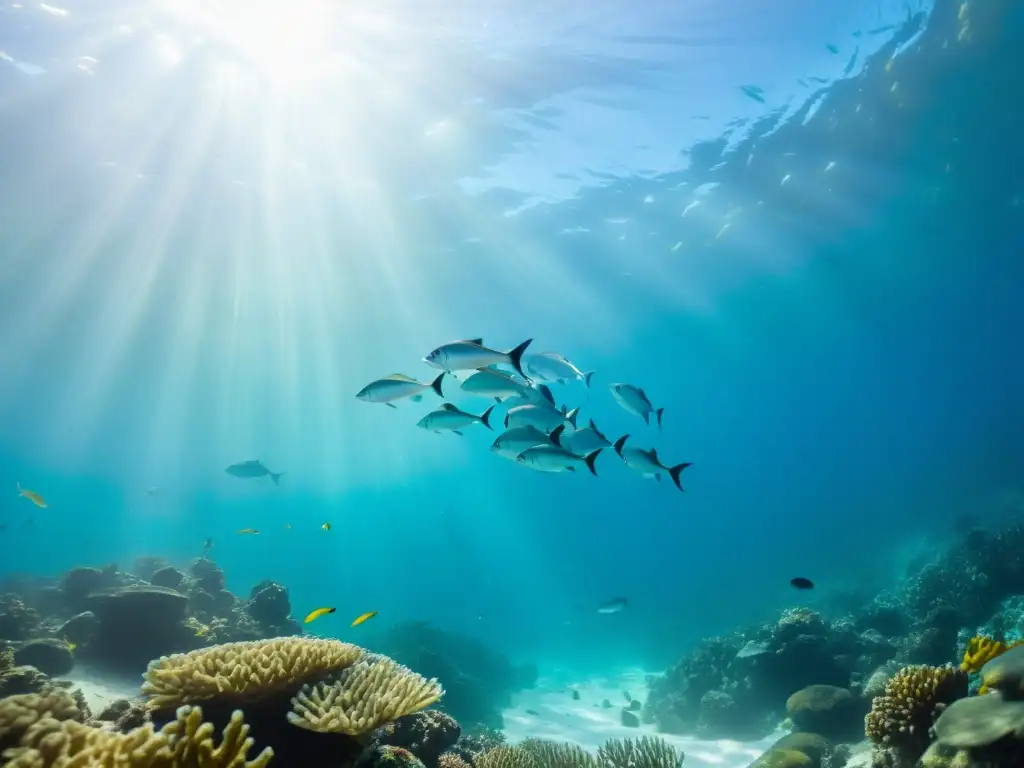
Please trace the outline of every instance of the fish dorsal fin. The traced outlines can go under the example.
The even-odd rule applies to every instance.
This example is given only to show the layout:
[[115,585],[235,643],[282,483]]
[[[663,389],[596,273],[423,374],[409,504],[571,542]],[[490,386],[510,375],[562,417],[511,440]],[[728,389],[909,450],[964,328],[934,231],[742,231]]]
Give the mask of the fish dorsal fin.
[[466,338],[465,342],[473,344],[480,346],[483,344],[483,337],[467,339]]
[[440,407],[440,409],[445,411],[452,412],[459,412],[459,409],[451,403],[443,403]]
[[637,392],[646,400],[650,402],[648,397],[645,392],[643,388],[637,388]]
[[399,373],[395,373],[385,377],[385,380],[400,381],[414,383],[416,382],[416,380],[404,374]]

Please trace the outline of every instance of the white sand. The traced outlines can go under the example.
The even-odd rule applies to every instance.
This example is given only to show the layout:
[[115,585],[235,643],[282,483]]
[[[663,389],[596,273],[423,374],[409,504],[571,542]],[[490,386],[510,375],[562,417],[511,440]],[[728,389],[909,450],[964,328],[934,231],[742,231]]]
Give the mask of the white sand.
[[78,662],[70,674],[61,678],[72,681],[74,688],[80,688],[94,717],[110,704],[119,699],[133,699],[139,695],[143,677],[117,676],[105,671],[100,672]]
[[[647,692],[644,672],[636,670],[610,678],[584,680],[566,683],[549,678],[540,678],[535,688],[520,692],[514,698],[514,706],[504,712],[505,733],[510,744],[531,737],[573,742],[593,753],[608,738],[636,738],[644,734],[659,735],[685,754],[685,767],[704,766],[716,768],[745,768],[783,734],[782,730],[758,742],[738,742],[727,740],[708,741],[686,736],[658,734],[653,725],[641,725],[638,729],[621,725],[620,710],[627,703],[622,691],[627,690],[634,698],[645,699]],[[580,699],[575,701],[570,693],[574,689],[579,691]],[[600,705],[606,699],[612,703],[613,708],[604,708]]]

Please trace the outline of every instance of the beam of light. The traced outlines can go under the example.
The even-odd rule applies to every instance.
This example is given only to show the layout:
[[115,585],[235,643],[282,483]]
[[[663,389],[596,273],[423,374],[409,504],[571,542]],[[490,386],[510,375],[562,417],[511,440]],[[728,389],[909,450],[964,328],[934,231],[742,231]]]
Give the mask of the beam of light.
[[293,85],[317,77],[331,58],[333,43],[331,37],[332,21],[337,12],[338,4],[329,0],[157,0],[156,9],[171,18],[194,42],[206,42],[227,49],[275,83]]

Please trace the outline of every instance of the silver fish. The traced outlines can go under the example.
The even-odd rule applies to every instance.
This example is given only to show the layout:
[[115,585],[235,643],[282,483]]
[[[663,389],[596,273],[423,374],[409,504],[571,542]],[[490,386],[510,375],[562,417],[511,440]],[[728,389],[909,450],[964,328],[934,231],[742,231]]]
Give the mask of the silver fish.
[[526,364],[531,376],[542,381],[557,382],[561,383],[567,380],[577,379],[582,381],[589,388],[594,371],[584,372],[562,355],[554,352],[544,352],[528,356]]
[[433,367],[447,371],[481,369],[496,364],[510,364],[523,378],[528,378],[522,368],[522,355],[533,340],[528,339],[514,349],[504,352],[484,346],[482,338],[453,341],[438,347],[424,357],[424,361]]
[[463,411],[449,403],[445,403],[437,409],[426,415],[416,425],[421,428],[431,430],[439,433],[449,431],[462,436],[461,428],[477,423],[481,423],[489,429],[493,429],[488,421],[495,406],[491,406],[480,416]]
[[630,435],[624,435],[615,442],[614,447],[616,452],[630,468],[647,476],[653,476],[660,481],[662,472],[667,471],[678,490],[683,491],[680,481],[680,473],[693,464],[689,461],[670,467],[664,464],[657,455],[656,449],[624,448],[625,443]]
[[258,460],[251,460],[246,462],[230,465],[224,471],[234,477],[246,479],[261,478],[267,476],[271,478],[275,485],[278,485],[280,478],[286,473],[273,473],[268,469]]
[[568,421],[574,428],[579,408],[570,411],[560,410],[548,403],[539,403],[537,404],[526,404],[513,407],[506,413],[505,424],[507,429],[522,426],[533,426],[547,433]]
[[585,456],[579,456],[558,445],[549,444],[532,447],[520,454],[516,461],[538,471],[552,472],[575,471],[576,467],[581,464],[585,465],[593,475],[597,476],[595,464],[597,458],[604,449],[599,449]]
[[443,398],[442,382],[447,372],[443,372],[431,382],[424,383],[403,374],[397,373],[372,382],[357,393],[356,398],[365,402],[382,403],[394,408],[393,401],[408,398],[417,400],[425,390],[431,389],[439,396]]
[[548,387],[541,390],[533,387],[524,380],[492,367],[488,367],[475,372],[462,383],[460,388],[465,392],[485,397],[492,397],[498,400],[505,398],[521,398],[525,401],[536,402],[543,398],[548,399],[553,404],[553,397]]
[[530,448],[540,445],[552,444],[548,435],[535,427],[527,425],[507,430],[498,437],[491,446],[491,451],[506,458],[514,460],[522,453]]
[[597,448],[604,448],[613,445],[591,419],[587,427],[570,432],[566,430],[561,440],[571,450],[575,453],[583,455]]
[[664,408],[655,409],[650,400],[642,388],[623,383],[614,383],[609,386],[612,396],[623,409],[644,419],[645,423],[649,424],[651,412],[656,415],[657,425],[661,429]]
[[603,614],[611,614],[620,612],[626,609],[628,602],[627,598],[623,597],[614,598],[602,604],[597,608],[597,612]]

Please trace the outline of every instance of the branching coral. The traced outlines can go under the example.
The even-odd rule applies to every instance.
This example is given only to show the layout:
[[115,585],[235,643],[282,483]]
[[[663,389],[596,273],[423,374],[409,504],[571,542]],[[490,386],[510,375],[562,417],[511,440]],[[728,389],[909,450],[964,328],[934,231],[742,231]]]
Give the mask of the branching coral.
[[971,638],[966,649],[960,668],[970,674],[978,673],[989,662],[1013,648],[1024,645],[1024,641],[1019,641],[1007,644],[990,637],[979,635]]
[[165,656],[149,664],[142,690],[152,709],[164,709],[221,697],[241,700],[254,699],[302,685],[308,681],[350,667],[364,652],[357,646],[335,640],[303,637],[285,637],[262,641],[230,643],[181,654]]
[[677,751],[662,738],[645,736],[635,741],[631,739],[611,739],[598,748],[598,758],[605,768],[678,768],[683,762],[685,756]]
[[203,722],[200,708],[183,707],[178,710],[176,719],[157,732],[149,723],[124,734],[93,728],[73,720],[60,721],[50,717],[39,718],[24,733],[19,747],[6,750],[3,755],[6,768],[106,768],[111,765],[126,768],[266,768],[274,753],[267,748],[250,762],[246,757],[253,744],[240,712],[235,710],[218,746],[213,739],[214,725]]
[[533,756],[537,764],[537,768],[598,768],[598,761],[594,756],[577,745],[569,743],[533,738],[522,741],[519,746]]
[[967,695],[967,673],[950,665],[939,667],[916,665],[902,668],[889,682],[883,695],[874,698],[871,710],[865,719],[866,736],[877,745],[897,750],[902,756],[911,761],[916,760],[929,745],[929,731],[935,719],[947,705]]
[[438,701],[443,694],[443,689],[436,679],[429,680],[390,659],[379,658],[371,660],[361,660],[328,679],[305,685],[292,700],[293,711],[288,714],[288,720],[293,724],[311,731],[357,735],[365,733],[385,723],[421,710]]
[[58,689],[41,694],[26,694],[10,696],[0,700],[0,748],[16,743],[27,730],[41,720],[63,721],[68,720],[82,720],[83,716],[74,697],[66,691]]
[[529,751],[517,746],[500,746],[483,752],[477,759],[476,764],[477,768],[538,768],[537,761]]

